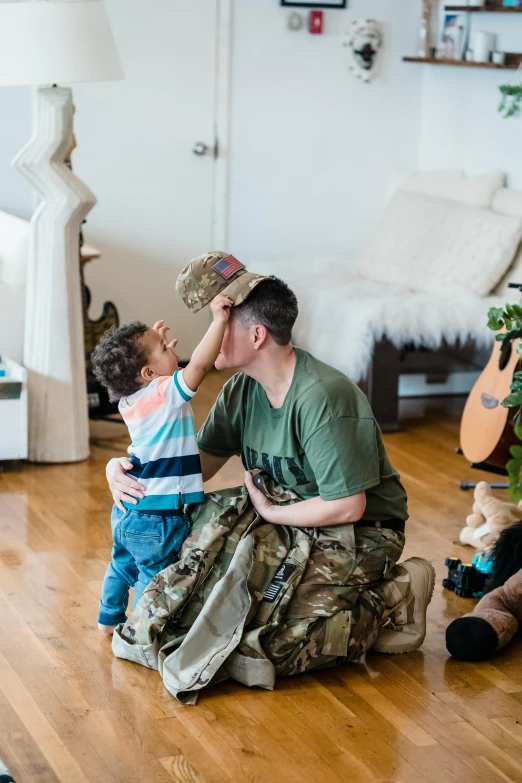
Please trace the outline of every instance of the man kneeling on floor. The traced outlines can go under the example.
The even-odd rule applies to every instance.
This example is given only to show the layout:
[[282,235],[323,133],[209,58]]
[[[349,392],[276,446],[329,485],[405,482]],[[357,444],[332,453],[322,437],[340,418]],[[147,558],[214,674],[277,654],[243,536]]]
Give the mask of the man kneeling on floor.
[[[353,560],[353,585],[360,589],[359,603],[350,607],[354,616],[349,643],[364,653],[370,646],[379,652],[392,654],[413,651],[422,645],[426,631],[426,611],[434,588],[434,569],[429,562],[415,557],[398,564],[405,543],[405,524],[408,517],[406,492],[387,457],[382,436],[365,395],[347,377],[291,343],[292,330],[298,314],[297,298],[284,282],[274,277],[266,278],[248,272],[240,262],[225,253],[215,251],[193,260],[180,276],[177,287],[186,305],[195,313],[220,293],[231,298],[234,304],[215,369],[237,371],[225,385],[198,435],[204,481],[211,479],[233,455],[240,455],[246,471],[245,481],[253,504],[264,521],[279,525],[308,528],[353,525],[353,551],[335,555]],[[131,466],[128,458],[112,459],[107,466],[107,476],[115,502],[131,504],[144,496],[142,484],[127,473]],[[261,469],[283,488],[292,490],[303,501],[292,505],[274,505],[254,484],[249,470]],[[355,621],[361,613],[372,611],[373,623]],[[370,590],[380,599],[368,604],[363,592]]]

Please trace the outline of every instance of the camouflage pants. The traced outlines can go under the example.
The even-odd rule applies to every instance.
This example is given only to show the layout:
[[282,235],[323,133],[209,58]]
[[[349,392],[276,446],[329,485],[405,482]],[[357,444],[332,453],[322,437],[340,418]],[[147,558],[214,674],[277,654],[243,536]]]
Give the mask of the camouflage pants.
[[[404,547],[404,534],[387,528],[347,525],[321,529],[311,549],[310,557],[301,575],[292,573],[291,577],[298,582],[290,597],[285,600],[284,584],[279,603],[274,605],[268,617],[257,614],[256,621],[264,621],[275,629],[264,636],[262,647],[265,654],[272,662],[277,676],[288,676],[318,668],[324,668],[359,659],[375,643],[391,593],[382,583],[386,580],[393,580],[403,569],[396,566]],[[245,629],[240,647],[242,654],[252,654],[248,642],[255,629],[250,625]],[[392,602],[405,596],[396,591]],[[404,584],[403,593],[407,591],[408,585]]]
[[[208,494],[204,503],[192,508],[193,532],[183,545],[179,560],[154,577],[125,624],[118,626],[113,637],[113,651],[117,656],[159,670],[166,688],[183,703],[194,704],[199,690],[228,676],[248,685],[273,688],[276,675],[285,676],[356,660],[375,643],[383,619],[402,601],[410,587],[405,570],[396,565],[404,546],[404,535],[384,527],[346,524],[310,529],[272,525],[260,519],[250,501],[245,486]],[[272,501],[286,504],[295,500],[291,493],[267,482]]]

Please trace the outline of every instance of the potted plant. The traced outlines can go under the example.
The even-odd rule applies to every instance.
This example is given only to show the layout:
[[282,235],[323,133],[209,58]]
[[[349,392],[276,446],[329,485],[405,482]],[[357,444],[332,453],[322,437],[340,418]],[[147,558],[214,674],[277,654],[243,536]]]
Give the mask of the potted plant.
[[[507,304],[503,307],[490,308],[488,315],[488,327],[496,332],[504,330],[496,335],[496,340],[502,343],[501,354],[508,354],[513,348],[513,341],[518,339],[517,352],[522,355],[522,306],[515,304]],[[511,457],[506,466],[508,472],[510,497],[513,502],[519,502],[522,498],[522,445],[517,444],[510,448]],[[513,423],[516,436],[522,441],[522,371],[516,371],[513,376],[513,380],[510,389],[510,394],[502,401],[502,405],[507,408],[517,408]],[[522,85],[519,89],[522,97]]]

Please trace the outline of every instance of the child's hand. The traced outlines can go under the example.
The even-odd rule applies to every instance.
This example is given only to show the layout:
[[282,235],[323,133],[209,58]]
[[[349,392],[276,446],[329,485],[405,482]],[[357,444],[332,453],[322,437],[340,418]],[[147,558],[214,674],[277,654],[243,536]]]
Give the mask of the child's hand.
[[218,295],[211,301],[210,306],[213,316],[214,321],[217,322],[225,323],[229,320],[230,314],[230,310],[233,305],[233,301],[230,297],[223,295]]
[[171,327],[166,326],[163,320],[159,320],[153,325],[153,330],[157,332],[165,342],[168,349],[173,350],[176,346],[179,340],[175,338],[169,342],[167,342],[167,334]]

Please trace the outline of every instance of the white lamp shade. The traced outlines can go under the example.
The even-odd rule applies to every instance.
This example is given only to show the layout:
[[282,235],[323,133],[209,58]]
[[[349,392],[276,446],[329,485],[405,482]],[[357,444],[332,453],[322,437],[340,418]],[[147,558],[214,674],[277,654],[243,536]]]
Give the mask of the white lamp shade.
[[13,85],[44,85],[122,79],[123,73],[105,9],[102,0],[37,0],[32,2],[0,3],[0,86]]

